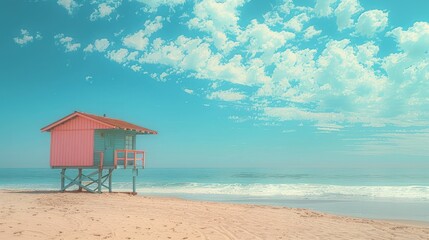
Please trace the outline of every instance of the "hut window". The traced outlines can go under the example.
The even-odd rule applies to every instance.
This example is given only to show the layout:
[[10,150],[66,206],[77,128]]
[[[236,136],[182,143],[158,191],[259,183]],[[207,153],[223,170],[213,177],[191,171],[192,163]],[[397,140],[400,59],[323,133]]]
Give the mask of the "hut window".
[[133,136],[131,135],[126,135],[125,138],[125,148],[128,149],[133,149]]

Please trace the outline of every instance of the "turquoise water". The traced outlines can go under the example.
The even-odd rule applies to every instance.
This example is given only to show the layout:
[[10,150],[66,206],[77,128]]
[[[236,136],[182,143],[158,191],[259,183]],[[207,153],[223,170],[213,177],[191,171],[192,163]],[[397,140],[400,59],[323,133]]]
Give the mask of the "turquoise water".
[[[429,221],[429,169],[418,169],[404,168],[402,169],[149,169],[141,170],[138,179],[137,191],[142,195],[155,195],[179,197],[189,199],[241,203],[250,203],[283,206],[306,208],[338,214],[381,219],[387,218],[394,219]],[[16,189],[55,190],[59,189],[59,170],[51,169],[0,169],[0,189]],[[131,170],[118,169],[114,171],[113,182],[113,190],[118,191],[129,191],[131,187]]]

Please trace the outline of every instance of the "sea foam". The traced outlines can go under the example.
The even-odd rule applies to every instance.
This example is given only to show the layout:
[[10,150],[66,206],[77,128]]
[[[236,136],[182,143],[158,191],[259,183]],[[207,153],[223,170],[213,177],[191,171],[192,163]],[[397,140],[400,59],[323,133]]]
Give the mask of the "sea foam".
[[[429,186],[346,186],[318,184],[229,184],[207,183],[185,183],[170,185],[171,184],[160,185],[140,184],[138,187],[138,192],[145,194],[181,195],[186,194],[224,195],[231,195],[247,197],[255,197],[268,198],[272,197],[279,198],[294,198],[317,199],[345,199],[362,200],[381,199],[416,200],[429,201]],[[129,188],[128,184],[124,183],[117,186],[120,188]]]

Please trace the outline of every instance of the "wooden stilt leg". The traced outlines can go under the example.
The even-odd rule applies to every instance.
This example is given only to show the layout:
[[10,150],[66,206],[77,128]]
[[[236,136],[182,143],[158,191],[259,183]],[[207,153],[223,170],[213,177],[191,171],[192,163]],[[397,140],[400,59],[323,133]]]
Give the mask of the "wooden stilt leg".
[[101,186],[102,174],[102,169],[100,168],[98,172],[98,193],[101,193],[101,189],[102,185]]
[[64,167],[61,171],[61,190],[59,191],[64,192],[65,188],[64,190],[65,184],[65,173],[66,169]]
[[135,187],[136,182],[136,178],[137,177],[133,176],[133,194],[136,194],[136,185]]
[[112,190],[112,175],[113,169],[109,169],[109,177],[108,175],[109,179],[109,191],[111,194]]
[[138,173],[138,171],[135,167],[133,170],[133,194],[136,194],[136,177]]
[[79,181],[79,187],[78,191],[81,192],[82,190],[82,185],[81,187],[82,183],[82,168],[79,168],[78,171],[79,171],[78,175]]

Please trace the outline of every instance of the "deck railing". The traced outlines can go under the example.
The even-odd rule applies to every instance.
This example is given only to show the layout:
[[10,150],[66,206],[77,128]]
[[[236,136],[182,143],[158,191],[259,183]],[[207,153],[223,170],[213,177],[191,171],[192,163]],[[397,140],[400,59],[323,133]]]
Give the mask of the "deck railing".
[[[116,168],[118,165],[118,161],[123,161],[123,167],[126,169],[127,165],[131,165],[135,168],[138,166],[137,161],[141,161],[142,165],[142,168],[144,168],[145,162],[145,152],[141,150],[132,150],[125,149],[121,150],[115,150],[114,155],[114,167]],[[122,156],[119,155],[121,154]]]

